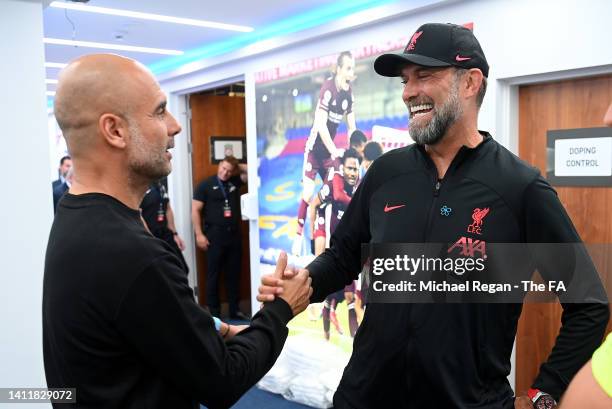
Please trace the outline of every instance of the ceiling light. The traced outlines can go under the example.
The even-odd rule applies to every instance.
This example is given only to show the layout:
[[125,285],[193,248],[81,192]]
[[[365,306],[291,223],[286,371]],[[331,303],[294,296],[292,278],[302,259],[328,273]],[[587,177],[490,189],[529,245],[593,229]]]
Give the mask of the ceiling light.
[[242,32],[250,32],[254,30],[252,27],[237,25],[185,18],[176,17],[118,9],[84,5],[82,4],[68,3],[55,1],[50,4],[51,7],[67,9],[86,12],[118,16],[123,16],[132,18],[149,20],[195,26]]
[[183,51],[175,50],[153,48],[114,44],[82,41],[69,40],[52,38],[44,38],[43,42],[47,44],[78,46],[83,47],[105,49],[138,52],[155,54],[174,55],[181,55],[185,53]]
[[58,82],[58,80],[56,79],[45,79],[45,83],[48,84],[57,84]]
[[63,68],[68,65],[65,63],[61,63],[45,62],[44,66],[47,68]]

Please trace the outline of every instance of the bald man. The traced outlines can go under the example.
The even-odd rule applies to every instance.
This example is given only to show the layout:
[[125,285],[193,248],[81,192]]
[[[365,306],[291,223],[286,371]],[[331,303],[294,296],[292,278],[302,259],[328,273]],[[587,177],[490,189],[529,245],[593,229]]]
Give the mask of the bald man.
[[[215,319],[195,302],[185,274],[186,267],[165,242],[156,239],[146,230],[138,208],[150,183],[171,172],[171,149],[182,128],[166,109],[166,97],[150,72],[136,61],[113,55],[89,55],[72,62],[61,72],[55,102],[55,115],[66,139],[75,171],[74,181],[59,205],[50,235],[46,257],[43,296],[43,330],[46,379],[50,388],[76,388],[77,408],[199,408],[200,403],[212,408],[229,407],[270,369],[281,350],[287,335],[286,323],[307,306],[311,290],[309,278],[305,274],[296,280],[286,280],[280,300],[266,304],[247,327],[230,326]],[[277,266],[279,276],[287,265],[285,256]]]

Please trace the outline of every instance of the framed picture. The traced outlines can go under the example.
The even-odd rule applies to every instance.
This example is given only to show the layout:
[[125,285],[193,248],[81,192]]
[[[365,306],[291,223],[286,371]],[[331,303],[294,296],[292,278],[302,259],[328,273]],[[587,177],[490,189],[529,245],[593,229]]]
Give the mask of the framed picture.
[[211,142],[211,163],[217,164],[227,156],[234,156],[241,163],[246,163],[246,149],[245,138],[235,137],[216,137],[214,136],[210,138]]

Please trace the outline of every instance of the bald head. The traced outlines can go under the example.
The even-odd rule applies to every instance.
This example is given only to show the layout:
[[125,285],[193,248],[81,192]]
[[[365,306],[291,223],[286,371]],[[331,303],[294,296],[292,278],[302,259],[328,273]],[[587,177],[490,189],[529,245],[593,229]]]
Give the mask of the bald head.
[[131,59],[111,54],[95,54],[81,57],[73,61],[60,73],[54,106],[55,116],[67,142],[69,150],[73,156],[78,156],[86,146],[90,144],[95,137],[99,119],[104,114],[113,114],[129,122],[130,114],[138,105],[144,93],[154,92],[160,88],[155,79],[149,71],[139,63]]

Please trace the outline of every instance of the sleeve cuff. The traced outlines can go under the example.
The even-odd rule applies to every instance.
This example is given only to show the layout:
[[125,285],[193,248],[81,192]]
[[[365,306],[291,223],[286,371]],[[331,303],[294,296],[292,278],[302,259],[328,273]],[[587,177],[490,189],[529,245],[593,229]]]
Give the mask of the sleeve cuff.
[[293,313],[291,308],[286,301],[279,297],[275,297],[275,301],[264,303],[263,311],[269,311],[271,312],[281,319],[282,322],[286,325],[293,317]]

